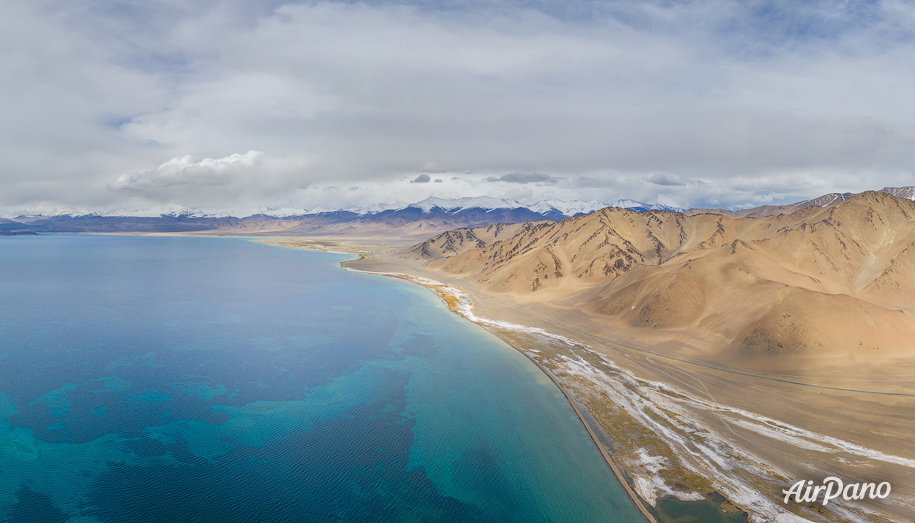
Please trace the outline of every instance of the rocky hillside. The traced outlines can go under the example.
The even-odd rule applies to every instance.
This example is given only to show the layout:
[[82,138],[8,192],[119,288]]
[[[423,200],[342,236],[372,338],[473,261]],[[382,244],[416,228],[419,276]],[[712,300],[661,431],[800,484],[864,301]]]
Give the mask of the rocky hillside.
[[519,229],[512,237],[429,261],[430,268],[471,277],[490,290],[514,294],[521,300],[563,301],[634,328],[686,330],[716,342],[725,357],[766,357],[779,354],[805,355],[842,354],[847,358],[895,357],[910,353],[915,324],[915,202],[883,192],[868,192],[836,200],[822,208],[811,204],[791,213],[758,218],[734,218],[720,215],[659,212],[638,213],[613,207],[554,223],[533,224]]
[[[684,213],[688,215],[703,214],[714,214],[736,218],[744,217],[755,218],[761,218],[783,214],[789,214],[808,207],[823,207],[847,200],[856,195],[852,193],[831,193],[815,198],[783,206],[772,206],[768,205],[737,211],[718,209],[690,209]],[[902,187],[885,187],[877,191],[892,195],[896,197],[911,200],[915,199],[915,186],[906,186]]]
[[402,258],[417,259],[433,259],[454,256],[472,249],[480,249],[539,225],[554,223],[550,221],[542,220],[534,222],[512,223],[503,223],[473,228],[463,228],[447,231],[417,245],[401,254]]

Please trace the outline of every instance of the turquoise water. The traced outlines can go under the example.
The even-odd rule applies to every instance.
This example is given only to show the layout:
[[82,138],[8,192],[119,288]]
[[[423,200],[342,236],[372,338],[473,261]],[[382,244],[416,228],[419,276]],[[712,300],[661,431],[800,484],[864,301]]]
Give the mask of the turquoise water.
[[508,521],[642,521],[561,394],[529,361],[488,333],[453,314],[429,291],[402,281],[344,271],[337,266],[344,256],[272,247],[241,239],[49,235],[0,238],[0,521],[90,523],[95,522]]

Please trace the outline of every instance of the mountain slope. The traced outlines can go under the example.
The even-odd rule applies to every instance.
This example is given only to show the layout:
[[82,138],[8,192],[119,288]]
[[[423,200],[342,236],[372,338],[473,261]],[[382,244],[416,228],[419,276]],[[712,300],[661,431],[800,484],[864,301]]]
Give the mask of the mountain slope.
[[552,223],[548,221],[537,221],[539,222],[504,223],[474,228],[462,228],[442,233],[402,253],[401,257],[413,259],[427,259],[442,258],[457,255],[472,249],[479,249],[506,238],[513,236],[522,231],[538,225]]
[[915,202],[882,192],[867,192],[820,207],[811,204],[793,213],[754,219],[711,215],[605,209],[586,215],[520,229],[513,237],[428,263],[429,268],[469,277],[492,291],[511,293],[520,300],[561,303],[595,313],[628,328],[687,332],[714,343],[719,359],[796,362],[797,358],[817,360],[838,355],[851,360],[896,357],[911,353],[910,341],[915,335],[915,239]]
[[[856,195],[852,193],[831,193],[815,198],[783,206],[763,206],[735,211],[720,209],[690,209],[683,212],[688,215],[705,214],[716,214],[736,218],[744,217],[761,218],[783,214],[789,214],[811,206],[823,207],[842,202]],[[885,187],[876,192],[886,193],[896,197],[911,200],[915,199],[915,186],[905,186],[901,187]]]

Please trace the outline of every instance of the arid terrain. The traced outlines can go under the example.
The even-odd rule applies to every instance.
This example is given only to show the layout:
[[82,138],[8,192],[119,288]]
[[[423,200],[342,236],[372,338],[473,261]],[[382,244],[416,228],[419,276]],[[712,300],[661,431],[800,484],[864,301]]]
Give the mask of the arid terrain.
[[[671,353],[768,372],[803,372],[812,376],[831,375],[833,368],[844,368],[858,378],[886,377],[886,367],[900,369],[911,362],[911,340],[915,338],[915,309],[911,309],[915,282],[915,202],[870,191],[840,203],[824,207],[812,206],[790,214],[756,219],[658,212],[638,213],[612,208],[558,222],[530,225],[509,238],[448,256],[420,254],[432,258],[426,267],[442,273],[460,275],[499,295],[509,295],[520,303],[546,303],[555,309],[585,313],[608,325],[669,345]],[[440,238],[434,238],[417,249],[436,245]],[[418,257],[416,247],[404,256]]]
[[[683,504],[709,507],[729,518],[745,512],[751,521],[907,522],[915,517],[915,450],[909,437],[915,428],[915,357],[910,341],[915,338],[915,251],[915,202],[883,191],[814,199],[817,203],[779,213],[762,210],[735,217],[711,212],[640,212],[610,208],[556,222],[545,221],[456,229],[415,244],[408,239],[326,237],[265,239],[278,245],[359,254],[346,268],[393,275],[424,285],[442,296],[452,309],[504,339],[540,364],[588,414],[584,419],[611,439],[604,442],[640,500],[663,522],[676,521],[670,514],[683,514]],[[850,483],[891,483],[893,492],[885,499],[785,504],[783,491],[801,479],[819,483],[831,475]]]
[[[472,303],[472,318],[523,350],[555,375],[591,413],[616,443],[615,454],[645,502],[661,507],[664,499],[692,500],[718,491],[755,521],[790,521],[797,515],[812,521],[900,521],[915,516],[915,449],[909,440],[915,425],[915,368],[911,342],[915,337],[915,308],[911,307],[915,277],[915,203],[884,193],[868,192],[828,204],[760,218],[734,218],[713,214],[641,213],[611,208],[557,222],[520,225],[510,237],[474,230],[454,231],[404,251],[397,257],[371,256],[351,266],[368,270],[414,274],[445,283]],[[832,475],[846,482],[891,482],[893,495],[881,501],[784,504],[781,491],[802,478],[819,482]]]

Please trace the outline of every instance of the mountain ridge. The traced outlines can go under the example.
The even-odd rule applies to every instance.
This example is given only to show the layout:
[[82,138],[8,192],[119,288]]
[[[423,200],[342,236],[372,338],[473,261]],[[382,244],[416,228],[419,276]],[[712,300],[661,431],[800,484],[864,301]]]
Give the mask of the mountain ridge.
[[[39,232],[180,233],[209,233],[245,235],[318,235],[361,236],[396,236],[418,239],[425,239],[445,231],[462,228],[486,226],[502,223],[522,223],[528,221],[559,220],[605,207],[602,202],[575,200],[544,200],[531,205],[524,205],[514,200],[485,197],[473,197],[453,199],[431,197],[416,203],[389,205],[379,204],[366,207],[337,210],[315,209],[310,211],[287,208],[260,211],[242,219],[213,209],[190,209],[172,206],[156,217],[150,208],[131,211],[136,216],[121,216],[127,211],[60,213],[51,215],[21,216],[0,225],[4,229],[30,230]],[[625,201],[642,209],[667,207]]]
[[[652,211],[640,213],[613,207],[552,223],[529,224],[511,236],[446,256],[427,257],[426,268],[470,279],[490,291],[508,294],[521,302],[562,303],[636,332],[682,333],[709,343],[717,361],[754,362],[775,368],[836,357],[858,360],[897,358],[910,353],[909,342],[915,335],[915,311],[909,299],[915,289],[915,202],[885,192],[871,191],[833,200],[822,208],[811,203],[789,214],[781,213],[759,218]],[[401,255],[415,260],[422,247],[416,246]]]
[[[787,205],[771,206],[767,205],[740,210],[704,209],[695,208],[684,211],[686,215],[703,214],[717,214],[732,217],[742,217],[761,218],[781,214],[789,214],[810,206],[823,207],[847,200],[860,193],[829,193],[821,196]],[[900,187],[885,187],[875,191],[890,194],[896,197],[915,201],[915,186],[902,186]]]
[[[220,234],[233,235],[313,235],[355,237],[377,236],[424,240],[444,232],[457,229],[483,227],[500,223],[520,223],[546,220],[557,221],[594,212],[607,207],[625,208],[637,212],[664,212],[681,213],[685,216],[707,214],[731,217],[761,218],[794,212],[803,208],[827,205],[850,198],[852,193],[835,193],[785,206],[766,206],[736,211],[716,209],[682,209],[621,199],[608,206],[598,201],[545,199],[533,204],[522,204],[516,200],[486,197],[473,197],[453,199],[432,197],[410,204],[375,204],[364,207],[332,210],[283,208],[275,209],[258,209],[255,214],[240,218],[216,209],[191,209],[173,205],[124,211],[93,212],[89,211],[62,211],[47,215],[20,216],[13,220],[0,221],[0,230],[18,230],[38,232],[165,233]],[[915,197],[915,187],[886,187],[880,191],[911,199]]]

